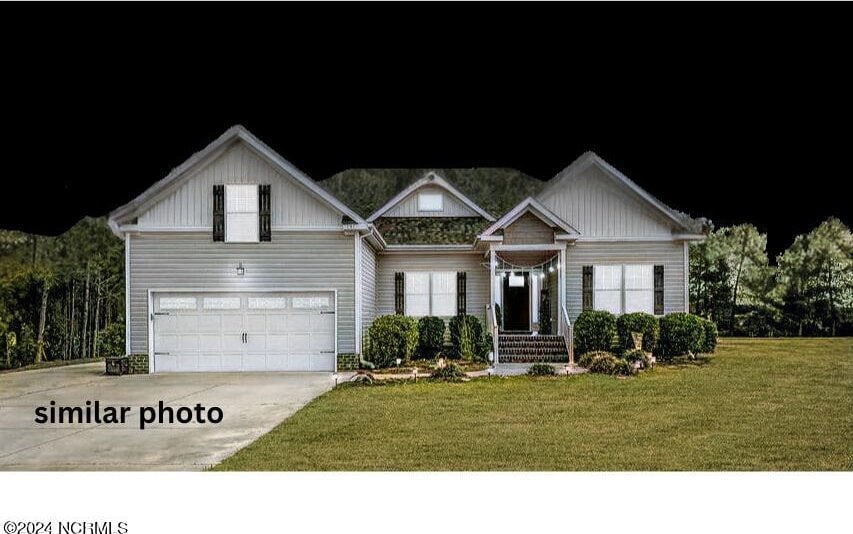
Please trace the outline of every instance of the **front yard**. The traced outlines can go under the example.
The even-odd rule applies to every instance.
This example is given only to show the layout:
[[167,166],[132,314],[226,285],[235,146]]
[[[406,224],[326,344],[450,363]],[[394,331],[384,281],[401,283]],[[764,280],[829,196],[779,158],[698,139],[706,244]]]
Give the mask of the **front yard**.
[[722,339],[716,354],[708,363],[661,367],[629,379],[590,375],[537,379],[525,377],[480,379],[467,383],[413,383],[368,387],[341,387],[318,398],[269,433],[215,467],[224,470],[853,470],[853,338],[837,339]]

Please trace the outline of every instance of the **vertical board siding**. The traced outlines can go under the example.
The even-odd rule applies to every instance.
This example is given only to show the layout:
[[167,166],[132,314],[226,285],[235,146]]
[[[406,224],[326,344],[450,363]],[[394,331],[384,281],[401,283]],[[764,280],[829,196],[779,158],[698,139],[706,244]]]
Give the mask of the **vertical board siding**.
[[[209,234],[189,233],[150,233],[134,235],[130,256],[130,282],[131,352],[148,354],[148,290],[169,289],[218,290],[337,289],[338,352],[354,352],[354,254],[352,237],[341,234],[313,232],[305,233],[274,232],[272,242],[255,244],[213,243]],[[244,276],[237,276],[236,268],[241,261],[245,269]]]
[[531,213],[527,212],[503,230],[503,243],[512,245],[517,244],[547,244],[554,243],[554,230],[540,219]]
[[[381,216],[386,217],[479,217],[481,216],[448,191],[443,188],[434,186],[425,186],[418,189],[397,204]],[[443,210],[432,212],[420,212],[418,209],[418,194],[421,192],[432,193],[441,193],[443,196]]]
[[643,200],[612,179],[596,166],[592,166],[573,177],[566,178],[548,195],[537,197],[539,201],[575,228],[585,237],[633,237],[672,236],[672,223]]
[[376,316],[377,296],[376,288],[377,274],[377,260],[375,252],[369,245],[365,243],[362,249],[362,255],[361,259],[362,267],[362,334],[366,335],[369,328]]
[[621,264],[655,264],[664,266],[664,314],[685,311],[684,292],[684,281],[683,244],[679,242],[627,242],[589,243],[579,242],[574,246],[567,247],[567,271],[566,276],[567,308],[571,321],[575,320],[582,310],[582,269],[584,265]]
[[319,226],[323,227],[340,226],[341,216],[336,210],[317,198],[291,176],[276,169],[242,142],[238,142],[200,170],[139,217],[139,228],[185,227],[189,228],[212,227],[213,221],[212,190],[213,184],[271,184],[271,218],[273,227],[290,226]]
[[381,254],[378,258],[378,278],[377,282],[378,302],[377,315],[395,314],[395,272],[440,271],[466,272],[467,310],[468,315],[475,315],[485,320],[485,307],[490,298],[489,271],[481,253],[463,254],[454,253],[404,254]]

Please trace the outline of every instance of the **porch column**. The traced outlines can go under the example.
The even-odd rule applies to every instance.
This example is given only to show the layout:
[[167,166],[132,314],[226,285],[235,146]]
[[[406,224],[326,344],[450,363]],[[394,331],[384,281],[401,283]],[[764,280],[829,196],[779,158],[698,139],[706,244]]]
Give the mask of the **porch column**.
[[559,250],[558,271],[558,301],[559,299],[557,314],[558,312],[558,335],[565,335],[564,329],[565,329],[562,313],[563,308],[566,304],[566,249],[565,245]]
[[490,257],[490,276],[489,280],[490,296],[489,309],[492,311],[487,318],[489,322],[489,328],[493,334],[493,347],[494,361],[493,365],[497,365],[499,357],[498,354],[498,332],[493,329],[492,317],[495,313],[494,307],[495,305],[495,296],[494,292],[495,286],[496,262],[496,252],[493,245],[490,242],[490,249],[489,253]]

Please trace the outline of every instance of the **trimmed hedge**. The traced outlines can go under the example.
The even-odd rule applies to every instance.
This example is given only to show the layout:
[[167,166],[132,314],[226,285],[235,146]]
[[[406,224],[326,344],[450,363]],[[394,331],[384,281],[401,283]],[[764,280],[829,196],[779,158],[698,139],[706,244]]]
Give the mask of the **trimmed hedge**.
[[418,333],[417,322],[412,318],[400,315],[385,315],[375,319],[368,331],[370,342],[370,360],[378,367],[388,367],[396,363],[395,359],[409,360],[414,354],[418,341]]
[[691,353],[695,354],[701,352],[704,345],[705,329],[702,318],[688,313],[673,313],[660,318],[660,337],[656,351],[656,355],[667,361],[673,357]]
[[492,349],[492,336],[485,328],[482,321],[476,316],[470,315],[458,315],[451,318],[448,323],[448,327],[451,346],[449,357],[453,359],[470,359],[487,360],[489,353]]
[[609,351],[612,347],[613,341],[616,334],[616,320],[612,313],[605,311],[596,311],[589,310],[581,312],[574,325],[574,337],[575,349],[578,354],[583,354],[593,351]]
[[527,371],[527,375],[532,376],[552,376],[556,375],[556,370],[552,365],[545,363],[534,363],[529,367]]
[[444,345],[444,341],[445,323],[441,318],[428,316],[420,318],[417,325],[418,331],[418,347],[417,354],[420,358],[429,359],[435,359],[441,352]]
[[714,352],[717,344],[718,332],[716,324],[712,321],[708,319],[703,319],[702,322],[704,330],[704,340],[703,340],[701,352],[710,354]]
[[634,344],[631,333],[638,332],[643,334],[642,347],[645,351],[652,352],[656,347],[660,332],[658,319],[653,315],[641,312],[637,312],[620,315],[616,320],[616,325],[620,347],[624,349],[634,349]]

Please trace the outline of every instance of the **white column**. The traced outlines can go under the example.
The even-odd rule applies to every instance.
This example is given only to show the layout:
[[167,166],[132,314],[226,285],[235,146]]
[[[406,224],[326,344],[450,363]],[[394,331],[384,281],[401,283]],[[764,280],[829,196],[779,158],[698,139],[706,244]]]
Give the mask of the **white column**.
[[558,315],[559,335],[564,335],[563,328],[564,322],[562,318],[562,311],[564,306],[566,306],[566,249],[565,244],[559,253],[558,272],[558,297],[559,301],[557,311]]
[[354,330],[355,338],[355,353],[360,354],[362,342],[362,326],[361,322],[362,310],[362,267],[361,263],[362,251],[362,242],[360,234],[356,232],[354,238],[354,300],[355,308],[354,312],[355,318],[355,326]]
[[[486,320],[489,321],[489,328],[493,329],[492,316],[495,312],[494,308],[495,304],[495,288],[496,252],[491,243],[489,252],[490,258],[490,280],[489,284],[490,290],[490,300],[489,305],[493,311]],[[497,365],[499,361],[497,333],[499,333],[500,324],[497,331],[493,331],[493,346],[494,360],[493,365]]]
[[125,233],[125,317],[125,325],[126,333],[125,354],[127,355],[131,354],[131,326],[130,313],[131,309],[130,304],[131,289],[130,262],[130,254],[131,238],[130,233]]

